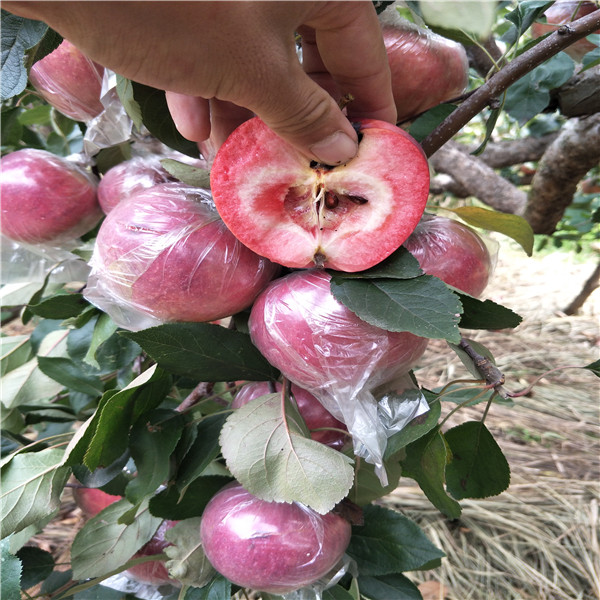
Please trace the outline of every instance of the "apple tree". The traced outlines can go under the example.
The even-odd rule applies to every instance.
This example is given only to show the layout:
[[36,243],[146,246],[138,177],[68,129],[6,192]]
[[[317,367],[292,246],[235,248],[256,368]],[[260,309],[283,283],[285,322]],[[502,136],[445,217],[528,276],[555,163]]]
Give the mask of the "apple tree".
[[[435,568],[445,556],[410,519],[381,501],[405,477],[415,480],[429,501],[448,519],[460,519],[462,499],[499,495],[510,485],[510,468],[485,419],[496,403],[511,404],[511,373],[500,373],[489,350],[467,337],[472,330],[512,330],[522,319],[512,309],[484,298],[493,259],[483,239],[485,229],[510,237],[531,255],[536,234],[585,243],[598,233],[600,125],[598,98],[600,12],[594,2],[454,2],[375,2],[386,41],[399,117],[398,126],[366,119],[357,124],[360,157],[335,169],[304,160],[254,118],[239,127],[216,155],[182,138],[169,116],[163,92],[126,79],[90,61],[44,24],[2,12],[2,391],[1,536],[3,597],[121,598],[123,581],[139,581],[170,598],[223,600],[257,591],[261,598],[382,600],[422,598],[409,572]],[[57,516],[65,490],[71,490],[86,520],[71,544],[69,570],[57,568],[54,557],[31,541]],[[413,371],[431,339],[444,340],[466,367],[462,382],[428,390]],[[465,406],[480,406],[481,418],[446,428],[447,417]],[[598,363],[584,366],[598,375]]]

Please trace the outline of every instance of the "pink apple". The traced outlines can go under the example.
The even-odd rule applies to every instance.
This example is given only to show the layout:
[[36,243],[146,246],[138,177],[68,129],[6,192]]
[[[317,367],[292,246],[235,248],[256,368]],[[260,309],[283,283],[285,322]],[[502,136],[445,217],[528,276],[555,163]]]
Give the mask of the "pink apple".
[[227,485],[213,497],[204,510],[201,523],[201,539],[206,556],[216,570],[234,583],[242,587],[275,594],[283,594],[299,589],[316,581],[331,571],[341,559],[350,541],[351,531],[350,523],[340,516],[332,512],[321,515],[306,507],[295,503],[278,503],[259,500],[236,483]]
[[29,75],[30,82],[45,100],[60,112],[77,121],[88,121],[96,116],[104,109],[100,100],[103,75],[104,71],[103,67],[92,61],[82,54],[80,50],[67,40],[63,40],[55,50],[34,64],[31,69]]
[[82,511],[86,518],[90,518],[94,516],[111,504],[121,499],[121,496],[108,494],[100,489],[94,488],[80,487],[74,487],[72,491],[75,502]]
[[392,77],[392,87],[399,121],[404,121],[463,93],[468,83],[468,75],[469,65],[465,49],[462,45],[413,24],[386,10],[386,17],[382,24],[382,31]]
[[438,216],[426,215],[404,245],[417,259],[425,273],[436,276],[448,284],[475,297],[481,296],[488,283],[492,269],[492,260],[487,247],[479,235],[471,228],[455,220]]
[[[139,564],[131,567],[124,573],[136,581],[150,585],[158,586],[169,584],[179,587],[180,583],[170,577],[164,560],[155,560]],[[145,544],[132,558],[137,558],[155,555],[163,553],[166,547],[172,545],[170,542],[165,539],[165,533],[180,521],[164,520],[159,526],[156,532],[150,541]]]
[[264,356],[290,380],[321,398],[319,391],[328,390],[335,395],[352,396],[351,390],[372,389],[409,370],[423,353],[427,345],[427,340],[405,332],[390,332],[366,323],[334,298],[330,290],[330,275],[325,271],[313,269],[293,272],[272,282],[257,298],[252,308],[249,324],[250,333],[254,343]]
[[120,202],[137,192],[175,179],[162,167],[160,161],[164,156],[157,155],[150,157],[135,157],[120,163],[111,168],[103,175],[98,186],[98,200],[105,214],[109,213]]
[[138,315],[147,315],[161,322],[176,321],[214,321],[236,313],[250,306],[257,295],[278,272],[279,267],[245,247],[228,230],[215,210],[208,191],[175,182],[161,184],[140,191],[115,207],[101,225],[91,263],[92,271],[86,293],[88,299],[112,316],[124,308]]
[[424,210],[429,188],[429,171],[427,161],[419,145],[405,132],[388,123],[371,120],[359,120],[356,125],[360,130],[358,155],[347,164],[332,168],[314,163],[274,133],[257,117],[245,122],[232,133],[217,153],[211,172],[211,186],[218,211],[226,224],[240,241],[259,254],[287,267],[300,268],[319,266],[350,272],[364,270],[382,261],[402,244],[417,224]]
[[[295,384],[291,385],[291,393],[298,407],[299,412],[311,433],[311,439],[337,449],[342,448],[349,435],[339,431],[311,431],[322,428],[332,428],[346,430],[345,425],[328,412],[315,396]],[[235,396],[231,406],[235,409],[263,395],[271,393],[269,382],[251,382],[243,386]],[[281,383],[277,382],[273,385],[278,393],[282,388]]]
[[21,149],[6,155],[0,159],[1,233],[13,241],[35,244],[50,242],[55,243],[75,239],[92,229],[103,216],[96,196],[97,180],[74,163],[44,150],[34,149]]
[[[544,15],[546,19],[546,23],[535,22],[531,29],[533,38],[536,38],[554,31],[563,25],[587,15],[599,9],[598,3],[590,1],[570,0],[558,0],[545,11]],[[584,55],[598,47],[597,45],[583,38],[567,47],[564,51],[576,61],[581,62]],[[600,34],[600,29],[594,33]]]

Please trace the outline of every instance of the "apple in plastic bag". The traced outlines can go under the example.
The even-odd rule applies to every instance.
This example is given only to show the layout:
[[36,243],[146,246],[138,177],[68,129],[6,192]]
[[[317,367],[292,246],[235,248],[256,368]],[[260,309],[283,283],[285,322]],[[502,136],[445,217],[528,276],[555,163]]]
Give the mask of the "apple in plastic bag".
[[42,97],[57,110],[63,114],[77,121],[89,121],[103,111],[103,106],[100,100],[104,68],[88,58],[68,40],[63,40],[55,50],[32,65],[29,75],[30,82]]
[[103,215],[97,200],[97,179],[73,162],[44,150],[27,148],[15,151],[0,158],[1,233],[13,241],[35,244],[48,243],[59,244],[65,241],[76,239],[93,228]]
[[391,72],[393,93],[398,115],[398,121],[404,121],[463,93],[468,83],[469,64],[465,49],[462,45],[418,26],[398,16],[395,12],[385,11],[380,17],[383,36]]
[[[544,12],[546,23],[536,22],[532,25],[531,31],[534,38],[540,37],[545,34],[557,30],[560,26],[585,16],[599,9],[598,2],[574,0],[558,0]],[[580,62],[585,54],[599,47],[598,45],[583,38],[572,44],[563,50],[574,60]],[[600,34],[600,29],[594,33]]]
[[486,245],[478,233],[469,227],[453,219],[437,216],[427,215],[421,221],[404,245],[418,261],[424,272],[439,278],[449,285],[476,297],[480,296],[488,284],[492,268],[492,258]]
[[[159,586],[167,584],[179,586],[179,582],[170,577],[164,560],[155,560],[142,563],[129,568],[125,572],[130,578],[142,583],[155,586]],[[165,533],[180,521],[164,520],[160,525],[150,541],[145,544],[132,558],[138,558],[146,556],[150,556],[163,553],[166,547],[173,544],[165,539]]]
[[211,172],[211,187],[217,209],[229,228],[240,241],[260,255],[290,268],[325,267],[350,272],[367,269],[382,261],[402,244],[417,224],[424,210],[429,188],[429,168],[424,154],[415,140],[399,128],[381,121],[365,119],[355,122],[359,133],[358,155],[345,165],[331,167],[314,163],[267,127],[263,121],[256,117],[245,122],[232,133],[218,151]]
[[90,518],[94,516],[111,504],[121,499],[121,496],[109,494],[97,488],[91,488],[80,486],[73,488],[73,497],[77,505],[82,511],[86,518]]
[[[195,322],[214,321],[234,314],[250,306],[257,295],[278,272],[279,267],[245,247],[228,230],[215,210],[208,191],[176,182],[160,184],[138,192],[112,210],[103,222],[99,230],[91,262],[92,270],[85,293],[87,299],[109,314],[123,327],[133,328],[136,316],[147,316],[155,324],[172,321]],[[128,314],[123,316],[124,308]]]
[[[328,412],[314,395],[292,383],[291,393],[298,407],[299,412],[311,434],[312,439],[336,449],[342,448],[348,437],[345,425]],[[237,393],[232,402],[231,407],[236,409],[256,398],[271,393],[269,382],[251,382],[243,386]],[[333,428],[345,431],[312,431],[320,428]],[[275,381],[274,385],[277,392],[281,391],[282,387],[281,383]]]
[[[333,394],[352,397],[353,391],[360,389],[373,389],[399,375],[408,372],[425,350],[428,340],[406,332],[391,332],[372,325],[364,321],[337,300],[330,291],[330,275],[323,270],[313,269],[291,273],[275,280],[258,296],[252,308],[249,323],[250,334],[253,342],[270,363],[280,370],[284,376],[322,399],[318,391],[327,390]],[[332,412],[330,406],[325,407]]]
[[260,500],[236,483],[225,486],[211,499],[204,511],[201,523],[201,539],[206,556],[215,569],[231,581],[242,587],[275,594],[284,594],[308,586],[326,575],[339,563],[350,541],[351,524],[342,517],[332,512],[322,515],[307,507],[294,503],[279,503]]

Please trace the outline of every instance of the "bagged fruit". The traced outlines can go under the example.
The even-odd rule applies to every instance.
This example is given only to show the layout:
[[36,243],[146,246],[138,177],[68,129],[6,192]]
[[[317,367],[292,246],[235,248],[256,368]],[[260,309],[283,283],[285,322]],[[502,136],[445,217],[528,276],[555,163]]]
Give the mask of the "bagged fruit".
[[406,401],[400,397],[389,401],[398,405],[393,408],[380,406],[372,391],[393,388],[397,380],[406,374],[425,351],[428,340],[406,332],[391,332],[368,324],[335,299],[330,290],[330,275],[323,270],[313,269],[293,272],[272,282],[257,298],[252,308],[249,323],[250,334],[253,342],[265,357],[287,378],[317,397],[327,410],[346,425],[353,439],[355,454],[375,465],[383,485],[387,483],[383,465],[383,457],[388,437],[403,427],[406,415],[415,417],[429,409],[422,395]]
[[279,267],[243,246],[224,225],[215,210],[209,191],[172,181],[139,191],[113,209],[101,225],[90,264],[92,268],[85,295],[88,300],[110,315],[117,324],[127,329],[137,330],[167,322],[208,322],[230,316],[250,306],[257,295],[278,272]]
[[214,568],[232,582],[242,587],[274,594],[288,594],[304,588],[311,588],[322,591],[340,571],[345,569],[343,558],[351,537],[351,524],[333,511],[323,515],[299,503],[280,503],[261,500],[250,494],[238,482],[232,482],[220,490],[210,501],[203,512],[201,524],[201,540],[206,556]]

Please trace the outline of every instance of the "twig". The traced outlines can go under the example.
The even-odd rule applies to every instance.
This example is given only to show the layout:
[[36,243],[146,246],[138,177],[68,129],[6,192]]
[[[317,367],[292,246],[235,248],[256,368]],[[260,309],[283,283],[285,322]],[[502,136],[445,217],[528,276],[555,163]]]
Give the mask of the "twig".
[[421,145],[426,155],[430,156],[455,135],[458,131],[516,81],[557,53],[600,28],[600,11],[596,11],[588,15],[561,27],[530,49],[524,52],[501,69],[479,88],[462,104],[455,110],[432,132],[424,139]]
[[188,409],[193,406],[197,403],[205,396],[211,392],[214,384],[210,382],[200,382],[180,404],[175,410],[179,412],[184,412]]

